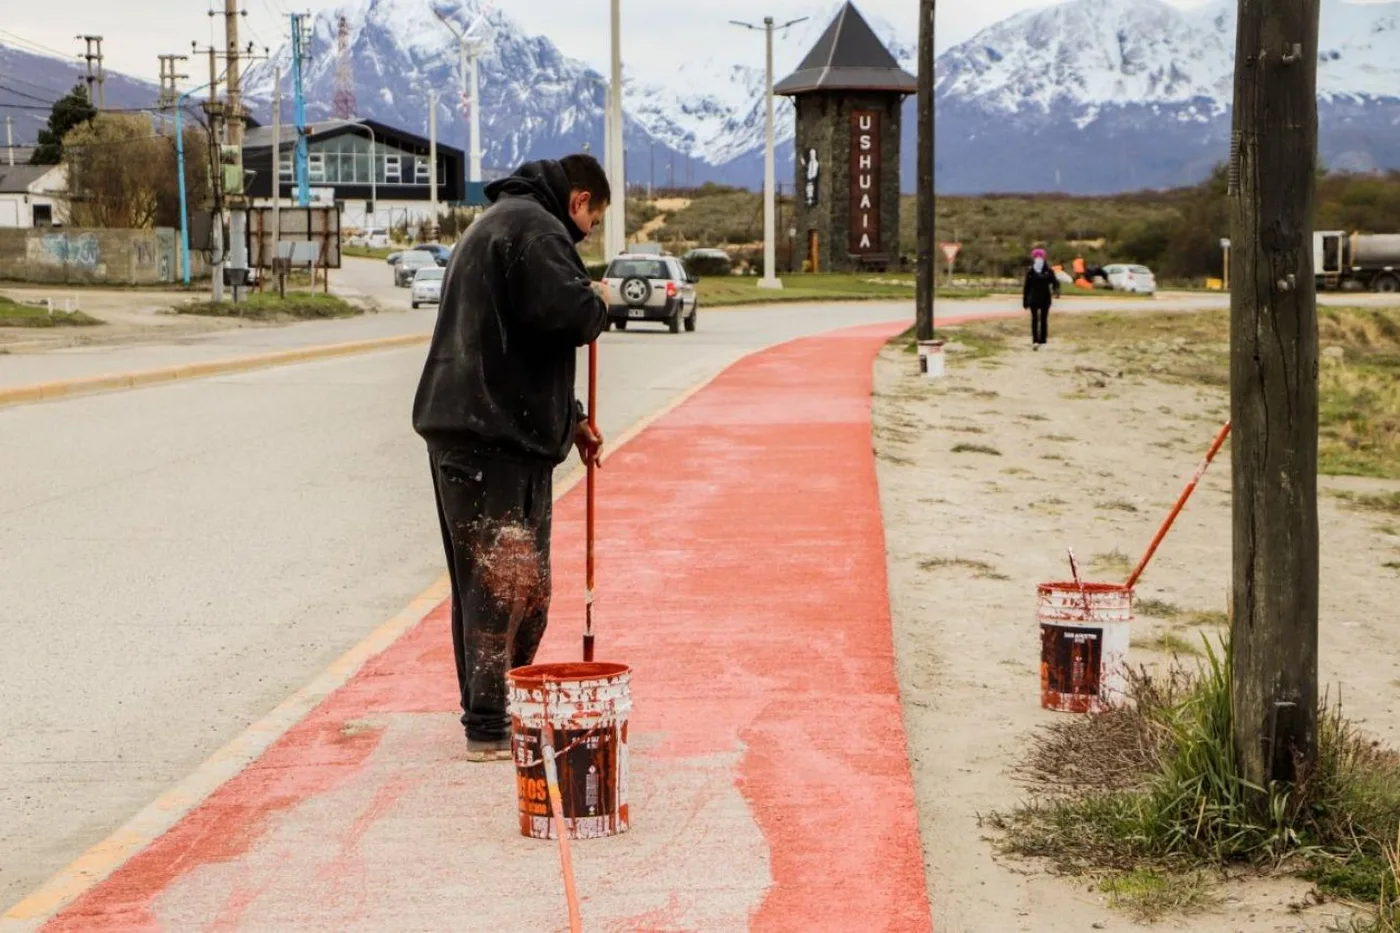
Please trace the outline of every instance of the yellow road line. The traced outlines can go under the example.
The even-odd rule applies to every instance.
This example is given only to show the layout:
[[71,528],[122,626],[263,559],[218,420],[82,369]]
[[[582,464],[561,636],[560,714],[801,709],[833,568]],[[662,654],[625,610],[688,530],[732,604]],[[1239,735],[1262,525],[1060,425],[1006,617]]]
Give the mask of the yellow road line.
[[314,346],[227,359],[202,362],[127,373],[93,376],[6,388],[0,387],[0,407],[136,388],[170,382],[243,372],[284,365],[359,354],[381,350],[427,343],[431,336],[425,333],[393,336]]
[[[278,739],[307,716],[333,692],[348,682],[366,662],[386,649],[450,596],[449,578],[444,574],[398,613],[334,661],[325,671],[212,755],[191,774],[138,813],[128,823],[92,847],[0,917],[0,933],[31,933],[111,875],[114,871],[176,825],[186,815],[263,754]],[[607,441],[604,461],[660,419],[674,411],[743,359],[772,347],[760,347],[745,352],[716,373],[692,385],[673,400],[632,425],[616,439]],[[584,479],[586,472],[580,464],[556,485],[554,495],[556,502]]]

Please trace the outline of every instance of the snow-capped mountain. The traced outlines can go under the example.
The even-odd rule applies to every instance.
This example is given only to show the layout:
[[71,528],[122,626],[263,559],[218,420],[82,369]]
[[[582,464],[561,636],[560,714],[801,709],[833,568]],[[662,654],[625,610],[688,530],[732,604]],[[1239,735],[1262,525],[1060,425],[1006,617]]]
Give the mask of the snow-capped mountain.
[[[307,47],[308,62],[303,78],[309,120],[332,116],[337,71],[339,19],[344,16],[348,25],[349,60],[358,114],[426,135],[430,92],[438,92],[438,131],[443,142],[466,149],[468,134],[465,103],[459,92],[459,43],[434,9],[461,30],[476,20],[484,4],[479,0],[440,0],[435,6],[427,0],[357,0],[316,15]],[[548,39],[526,35],[503,11],[489,7],[481,34],[486,37],[479,64],[483,164],[510,168],[529,158],[557,155],[589,145],[601,148],[605,86],[601,77],[583,64],[564,57]],[[291,49],[285,45],[247,74],[246,94],[265,116],[270,112],[275,67],[283,72],[284,118],[291,114]]]
[[[1188,184],[1203,178],[1228,152],[1237,0],[1213,0],[1205,6],[1183,11],[1160,0],[1071,0],[1008,18],[944,53],[937,62],[938,184],[942,192],[1053,191],[1097,193]],[[442,141],[466,148],[467,124],[458,89],[458,42],[433,10],[462,28],[488,6],[480,79],[484,166],[506,171],[525,159],[602,146],[606,82],[594,68],[562,54],[548,38],[531,34],[489,0],[347,0],[313,20],[305,79],[309,119],[331,116],[335,91],[338,22],[345,16],[358,114],[426,134],[429,90],[439,90],[438,125]],[[661,184],[716,181],[757,187],[761,183],[763,132],[763,35],[738,29],[722,54],[685,59],[663,74],[625,72],[629,180]],[[1400,0],[1376,3],[1322,0],[1319,82],[1321,152],[1333,169],[1400,168]],[[11,75],[0,95],[16,114],[16,141],[29,142],[47,115],[46,103],[70,89],[79,67],[0,46],[0,72]],[[841,0],[816,0],[808,20],[775,36],[775,71],[778,79],[793,71],[840,9]],[[283,69],[284,121],[291,118],[289,47],[249,71],[244,88],[259,119],[270,119],[274,65]],[[107,95],[110,106],[149,106],[156,88],[108,73]],[[915,72],[915,38],[862,11],[907,71]],[[787,99],[778,100],[779,181],[791,179],[792,106]],[[912,97],[905,108],[902,168],[906,191],[914,186],[915,120]]]
[[[982,32],[940,56],[937,67],[939,189],[951,192],[1058,190],[1091,193],[1188,184],[1203,178],[1226,154],[1230,129],[1235,43],[1235,0],[1220,0],[1187,12],[1157,0],[1073,0],[1056,6],[1019,14]],[[1400,2],[1371,4],[1323,0],[1319,57],[1319,110],[1323,159],[1330,167],[1362,170],[1400,165]]]
[[[1318,86],[1319,97],[1326,102],[1337,99],[1400,98],[1400,2],[1378,3],[1358,3],[1341,0],[1323,0],[1320,26]],[[1195,22],[1220,39],[1232,57],[1236,39],[1236,3],[1232,0],[1218,0],[1189,15]],[[1232,63],[1226,62],[1227,73]]]
[[[753,152],[763,143],[766,118],[763,38],[760,32],[745,33],[736,28],[736,42],[727,50],[730,57],[711,57],[684,62],[677,69],[656,80],[633,79],[625,84],[624,97],[630,115],[658,140],[692,154],[713,165],[723,165]],[[811,13],[805,21],[774,35],[775,82],[794,71],[844,6],[844,0],[836,0]],[[907,71],[916,71],[917,44],[886,21],[867,13],[866,20]],[[789,98],[779,98],[775,105],[775,135],[779,142],[790,143],[794,136],[795,110]]]
[[[606,78],[588,65],[563,55],[547,37],[529,35],[502,7],[479,0],[350,0],[315,17],[308,49],[310,59],[304,76],[309,120],[331,116],[337,67],[338,23],[345,16],[358,114],[421,132],[426,131],[428,91],[447,90],[439,104],[438,127],[442,141],[465,148],[469,131],[464,103],[458,93],[458,42],[437,14],[463,29],[486,9],[483,33],[487,39],[479,64],[483,166],[507,170],[528,158],[558,155],[587,146],[602,152]],[[689,60],[662,76],[623,74],[629,180],[655,180],[658,184],[715,181],[756,186],[761,183],[765,118],[762,34],[737,29],[730,57]],[[775,35],[775,72],[778,79],[795,69],[843,5],[827,0],[808,20]],[[245,92],[261,119],[269,119],[275,66],[284,75],[284,118],[290,118],[290,48],[285,46],[249,72]],[[775,110],[780,165],[791,165],[792,102],[780,99]],[[872,17],[871,24],[907,67],[913,68],[916,47],[888,24]],[[915,128],[911,101],[905,142],[911,187]]]

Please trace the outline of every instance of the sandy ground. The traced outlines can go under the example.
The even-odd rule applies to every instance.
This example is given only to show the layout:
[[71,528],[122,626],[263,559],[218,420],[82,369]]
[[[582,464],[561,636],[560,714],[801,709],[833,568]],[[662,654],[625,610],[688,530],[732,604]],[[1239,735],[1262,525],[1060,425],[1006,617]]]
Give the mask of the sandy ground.
[[[152,343],[173,344],[231,330],[283,327],[288,322],[261,322],[170,313],[172,306],[205,296],[205,292],[186,292],[180,289],[112,289],[81,286],[8,284],[0,288],[0,294],[29,304],[51,299],[56,310],[80,310],[104,322],[100,325],[40,328],[28,327],[0,327],[0,353],[32,353],[80,347]],[[388,276],[381,262],[350,260],[344,270],[332,273],[332,291],[348,300],[359,301],[377,310],[406,304],[406,291],[387,287]]]
[[0,294],[27,303],[52,299],[56,310],[80,310],[103,321],[102,325],[82,327],[70,326],[46,328],[0,327],[0,347],[14,353],[151,340],[169,341],[238,327],[238,321],[167,313],[170,306],[189,299],[184,293],[175,291],[105,290],[57,286],[16,286],[0,288]]
[[[1116,374],[1112,359],[1059,342],[1033,354],[1026,343],[981,363],[951,353],[947,379],[921,382],[915,357],[894,346],[884,351],[876,369],[876,446],[886,527],[896,646],[934,917],[939,933],[1125,931],[1141,928],[1126,913],[1112,908],[1090,880],[1051,877],[1039,864],[995,855],[980,815],[1012,808],[1024,795],[1008,773],[1035,728],[1061,715],[1040,711],[1035,586],[1068,578],[1067,547],[1074,547],[1086,579],[1124,580],[1123,557],[1136,562],[1228,413],[1224,391],[1101,376],[1076,370],[1091,365]],[[1400,574],[1382,564],[1396,559],[1398,539],[1385,530],[1385,517],[1345,510],[1336,491],[1395,488],[1400,484],[1323,478],[1319,505],[1322,537],[1321,672],[1334,697],[1342,686],[1347,712],[1392,747],[1400,743],[1400,726],[1391,712],[1400,698],[1400,654],[1393,649],[1393,608],[1400,600]],[[1188,611],[1225,612],[1230,574],[1229,446],[1203,481],[1137,589],[1138,600],[1161,599]],[[1230,884],[1220,890],[1220,904],[1202,914],[1162,921],[1164,928],[1220,933],[1324,930],[1343,911],[1334,904],[1297,911],[1310,886],[1287,879]],[[1213,626],[1139,617],[1135,623],[1130,662],[1163,665],[1171,658],[1149,644],[1168,631],[1196,644]],[[953,452],[959,445],[983,445],[997,452]],[[1118,551],[1118,568],[1094,559]]]

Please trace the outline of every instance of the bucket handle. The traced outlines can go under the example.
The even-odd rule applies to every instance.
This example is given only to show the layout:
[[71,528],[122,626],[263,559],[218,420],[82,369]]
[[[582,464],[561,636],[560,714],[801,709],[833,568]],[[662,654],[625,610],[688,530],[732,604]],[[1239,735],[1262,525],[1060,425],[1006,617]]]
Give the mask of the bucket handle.
[[[546,726],[549,726],[549,713],[552,699],[557,696],[557,687],[563,681],[555,681],[546,677],[541,679],[544,689],[544,715]],[[599,726],[594,726],[586,731],[567,746],[554,752],[553,757],[554,761],[565,755],[599,732]],[[521,767],[534,767],[544,762],[545,757],[542,753],[540,758],[533,758],[518,765]]]
[[[554,752],[553,756],[555,760],[565,755],[598,732],[599,728],[595,726],[584,733],[568,745]],[[519,763],[519,766],[528,768],[537,766],[543,763],[545,759],[542,754],[540,758],[532,758],[524,762]]]

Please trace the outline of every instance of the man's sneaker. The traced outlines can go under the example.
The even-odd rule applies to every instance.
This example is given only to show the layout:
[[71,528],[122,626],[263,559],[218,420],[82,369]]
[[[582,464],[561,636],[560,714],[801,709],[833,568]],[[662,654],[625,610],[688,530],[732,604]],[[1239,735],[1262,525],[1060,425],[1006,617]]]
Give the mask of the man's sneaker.
[[511,760],[513,756],[510,739],[506,738],[490,740],[475,739],[468,737],[467,744],[467,757],[469,761],[482,762]]

